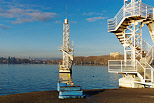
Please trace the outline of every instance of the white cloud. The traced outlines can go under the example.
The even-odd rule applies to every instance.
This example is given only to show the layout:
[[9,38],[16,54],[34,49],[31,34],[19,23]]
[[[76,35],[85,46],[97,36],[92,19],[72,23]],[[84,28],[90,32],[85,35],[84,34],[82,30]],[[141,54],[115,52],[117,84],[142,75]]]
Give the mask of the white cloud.
[[[9,19],[5,21],[10,22],[13,24],[17,24],[20,23],[29,22],[38,21],[45,22],[57,17],[57,14],[56,13],[48,12],[42,12],[42,11],[31,8],[33,5],[32,6],[27,4],[14,4],[13,6],[13,3],[8,2],[4,2],[8,4],[7,7],[1,7],[0,10],[0,17],[4,17]],[[8,18],[13,18],[11,19]],[[36,5],[35,6],[36,8]]]
[[93,12],[89,12],[87,13],[83,13],[83,15],[91,16],[94,15],[103,15],[103,13]]
[[94,17],[85,19],[88,20],[86,21],[92,22],[102,19],[106,19],[106,17],[102,17],[101,16],[97,17]]
[[44,12],[35,12],[31,13],[27,13],[27,15],[31,16],[34,20],[42,21],[44,21],[42,22],[47,21],[52,18],[55,18],[57,14],[56,13]]
[[11,22],[13,24],[20,24],[26,22],[31,22],[35,20],[28,18],[18,18],[14,21],[8,21],[6,22]]
[[63,23],[59,20],[58,20],[53,23],[61,24]]

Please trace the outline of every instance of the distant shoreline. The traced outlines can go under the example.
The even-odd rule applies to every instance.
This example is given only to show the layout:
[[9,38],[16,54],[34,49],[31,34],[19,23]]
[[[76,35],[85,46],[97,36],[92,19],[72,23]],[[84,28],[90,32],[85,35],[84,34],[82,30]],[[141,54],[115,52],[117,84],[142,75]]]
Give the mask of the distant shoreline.
[[[28,64],[24,63],[26,64],[0,64],[1,65],[60,65],[58,64]],[[72,65],[75,66],[109,66],[107,65],[92,65],[85,64],[81,65]]]

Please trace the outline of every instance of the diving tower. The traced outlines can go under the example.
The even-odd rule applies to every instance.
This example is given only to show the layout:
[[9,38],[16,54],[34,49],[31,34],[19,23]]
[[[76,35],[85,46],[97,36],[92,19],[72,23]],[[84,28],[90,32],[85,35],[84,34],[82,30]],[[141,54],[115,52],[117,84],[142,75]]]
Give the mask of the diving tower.
[[71,74],[72,70],[73,54],[74,56],[73,51],[74,53],[74,47],[73,40],[71,43],[69,40],[69,25],[67,17],[67,11],[66,13],[66,19],[64,20],[63,29],[63,44],[61,47],[59,44],[58,49],[58,50],[63,52],[63,57],[62,64],[59,64],[59,72],[66,72],[66,73],[70,72]]
[[66,19],[64,20],[63,29],[63,44],[62,46],[58,46],[58,50],[63,52],[63,58],[62,63],[59,63],[59,79],[57,85],[57,90],[59,93],[58,99],[59,97],[59,99],[74,98],[83,98],[86,96],[82,94],[84,93],[83,92],[80,86],[75,86],[72,80],[72,66],[73,58],[74,46],[73,42],[70,42],[69,39],[69,25],[67,17],[67,6],[66,9]]
[[108,32],[113,33],[115,34],[117,38],[124,48],[124,60],[109,60],[108,63],[108,71],[112,73],[116,73],[124,75],[123,76],[123,78],[119,79],[119,85],[120,87],[139,88],[146,87],[146,86],[150,87],[154,87],[154,70],[152,66],[150,65],[153,61],[154,55],[153,57],[154,48],[154,44],[152,47],[149,43],[142,39],[142,35],[146,35],[142,33],[142,29],[146,24],[147,26],[152,40],[154,43],[154,7],[151,6],[146,4],[142,3],[142,0],[124,0],[124,4],[114,18],[110,19],[108,19]]

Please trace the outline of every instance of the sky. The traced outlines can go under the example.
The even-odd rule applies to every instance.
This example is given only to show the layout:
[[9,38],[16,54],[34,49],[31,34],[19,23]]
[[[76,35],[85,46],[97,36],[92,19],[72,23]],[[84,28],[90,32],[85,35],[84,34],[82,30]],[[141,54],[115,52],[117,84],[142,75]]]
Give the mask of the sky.
[[[75,56],[93,56],[108,55],[112,52],[121,52],[123,55],[123,48],[119,41],[113,33],[108,33],[107,27],[107,20],[114,17],[123,5],[123,0],[0,0],[0,57],[14,56],[18,58],[29,58],[27,57],[36,58],[52,58],[50,57],[58,58],[62,58],[62,52],[58,51],[58,45],[62,45],[63,33],[63,23],[66,16],[66,1],[67,3],[67,11],[70,27],[70,40],[74,42],[75,47],[74,48],[74,52]],[[147,41],[151,44],[153,44],[147,27],[143,27],[143,39]],[[154,6],[154,0],[141,0],[145,3]]]

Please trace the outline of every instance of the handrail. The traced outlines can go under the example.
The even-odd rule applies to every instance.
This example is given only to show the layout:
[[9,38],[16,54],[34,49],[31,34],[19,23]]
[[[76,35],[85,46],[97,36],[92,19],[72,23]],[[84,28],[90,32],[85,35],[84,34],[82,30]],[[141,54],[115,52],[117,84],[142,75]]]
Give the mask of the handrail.
[[[130,64],[129,66],[129,61],[131,64],[131,61],[130,60],[126,61],[126,62],[125,64],[124,60],[109,60],[108,63],[108,70],[109,72],[124,73],[139,73],[138,76],[140,73],[140,78],[144,83],[146,80],[151,80],[152,83],[154,79],[153,74],[154,76],[154,70],[146,61],[146,65],[149,65],[145,67],[137,60],[136,59],[136,63],[135,68],[132,67],[134,66]],[[142,76],[144,77],[141,78],[141,76]],[[145,74],[141,75],[143,73]],[[146,77],[149,76],[149,78]],[[149,73],[150,71],[150,75]],[[142,71],[144,72],[141,72]]]
[[[132,66],[132,61],[131,60],[127,60],[125,63],[124,60],[109,60],[108,63],[108,71],[111,72],[137,72],[136,67],[135,69],[133,64]],[[117,68],[114,68],[115,67]]]
[[149,50],[150,50],[152,46],[147,42],[143,39],[142,40],[142,48],[146,54],[147,54]]
[[146,62],[147,62],[147,58],[150,56],[151,56],[151,60],[149,60],[149,63],[150,65],[153,60],[153,55],[154,57],[153,52],[154,52],[153,48],[154,50],[154,45],[152,46],[151,46],[150,50],[148,52],[145,57],[146,58]]
[[148,18],[146,17],[154,18],[153,15],[153,7],[143,3],[141,3],[137,1],[138,2],[134,2],[135,4],[135,6],[130,3],[127,5],[123,5],[116,15],[115,16],[114,18],[108,19],[108,30],[111,31],[116,30],[118,26],[122,21],[123,19],[131,16],[142,16]]
[[[154,79],[153,76],[154,69],[149,65],[149,63],[145,62],[147,66],[148,64],[149,67],[150,68],[145,67],[147,68],[143,67],[143,66],[137,59],[136,61],[144,70],[144,78],[142,79],[147,80],[151,80],[152,83]],[[151,73],[150,76],[151,74],[150,79],[146,79],[146,70],[147,70],[150,69],[151,71]]]

